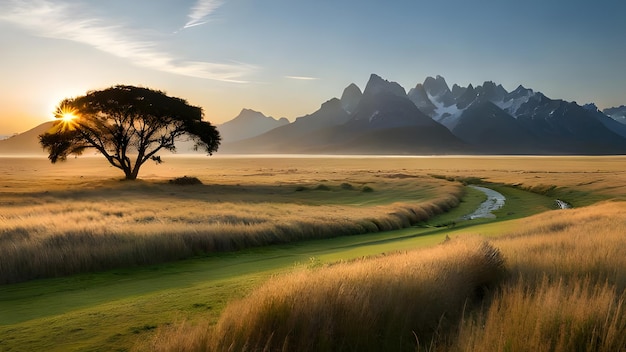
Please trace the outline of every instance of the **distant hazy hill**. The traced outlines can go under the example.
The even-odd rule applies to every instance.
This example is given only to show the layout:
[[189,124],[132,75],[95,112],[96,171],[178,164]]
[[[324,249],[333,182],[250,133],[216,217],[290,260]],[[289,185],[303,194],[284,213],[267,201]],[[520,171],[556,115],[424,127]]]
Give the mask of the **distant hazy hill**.
[[320,109],[311,114],[297,118],[294,122],[277,128],[252,138],[232,143],[224,143],[220,149],[221,152],[232,153],[312,153],[321,147],[326,147],[330,144],[334,143],[332,128],[346,122],[350,117],[348,113],[344,110],[339,99],[334,98],[321,105]]
[[27,131],[13,136],[7,139],[0,140],[0,154],[28,154],[45,155],[45,152],[39,144],[38,136],[46,132],[52,127],[53,121],[49,121]]
[[622,106],[610,108],[603,110],[603,113],[615,120],[623,124],[626,124],[626,106],[624,105],[620,105]]
[[280,126],[288,124],[290,122],[285,118],[281,118],[277,120],[273,118],[256,111],[248,109],[242,109],[239,115],[233,119],[227,122],[217,126],[222,138],[222,142],[232,142],[256,136]]

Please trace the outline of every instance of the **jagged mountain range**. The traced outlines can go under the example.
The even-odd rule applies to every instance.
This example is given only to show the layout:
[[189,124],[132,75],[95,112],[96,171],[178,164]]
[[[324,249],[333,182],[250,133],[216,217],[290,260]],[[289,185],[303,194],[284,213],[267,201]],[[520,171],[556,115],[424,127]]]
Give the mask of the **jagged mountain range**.
[[[401,85],[372,73],[363,92],[354,82],[344,89],[340,99],[333,98],[323,103],[316,112],[297,118],[291,123],[286,118],[276,119],[248,109],[243,109],[238,116],[218,127],[223,138],[219,153],[291,153],[350,154],[626,154],[626,105],[601,111],[593,104],[579,105],[574,102],[551,99],[539,92],[520,86],[510,92],[501,85],[488,81],[481,85],[464,87],[454,84],[450,89],[443,76],[429,77],[407,92]],[[29,131],[0,141],[0,153],[43,153],[37,142],[37,136],[49,129],[48,122]],[[182,141],[179,152],[191,152]]]
[[468,149],[468,145],[453,135],[448,129],[425,114],[408,98],[404,89],[396,83],[384,80],[373,74],[363,92],[354,84],[349,85],[344,91],[341,99],[334,98],[324,103],[316,112],[298,118],[293,122],[252,138],[233,143],[225,143],[220,150],[227,153],[338,153],[361,154],[411,154],[458,153]]
[[626,122],[626,107],[608,109],[602,112],[593,105],[580,106],[574,102],[550,99],[540,92],[520,86],[510,92],[501,85],[489,81],[477,86],[464,87],[454,84],[450,89],[443,76],[429,77],[407,92],[401,85],[372,74],[364,90],[353,84],[345,88],[340,99],[334,98],[326,102],[314,113],[298,118],[292,122],[256,136],[223,145],[222,152],[231,153],[364,153],[387,154],[617,154],[626,153],[626,125],[619,123],[620,118]]

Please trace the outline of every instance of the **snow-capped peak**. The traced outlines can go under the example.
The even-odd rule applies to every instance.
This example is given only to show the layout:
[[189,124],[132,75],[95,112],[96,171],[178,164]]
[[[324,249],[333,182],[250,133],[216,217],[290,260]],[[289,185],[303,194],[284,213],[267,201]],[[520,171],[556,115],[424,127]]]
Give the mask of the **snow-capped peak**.
[[436,101],[441,105],[445,106],[449,106],[454,104],[454,98],[445,80],[442,76],[437,75],[436,78],[428,77],[424,80],[423,86],[430,100],[434,103]]
[[505,95],[502,100],[498,101],[491,101],[496,105],[510,114],[514,117],[518,116],[517,112],[521,106],[526,103],[534,96],[535,96],[535,92],[531,89],[526,89],[521,85],[513,91]]

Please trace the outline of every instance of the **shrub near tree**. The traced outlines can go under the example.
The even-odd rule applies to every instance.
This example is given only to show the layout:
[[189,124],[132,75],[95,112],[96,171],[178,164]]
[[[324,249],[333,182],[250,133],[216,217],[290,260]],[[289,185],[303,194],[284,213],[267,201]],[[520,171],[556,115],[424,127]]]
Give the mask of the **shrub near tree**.
[[56,121],[52,129],[39,137],[40,143],[49,154],[49,158],[52,163],[66,160],[68,155],[79,155],[87,149],[93,148],[103,155],[111,165],[123,171],[127,180],[133,180],[137,178],[141,166],[148,160],[162,162],[158,152],[164,150],[176,152],[175,140],[189,138],[195,142],[194,147],[205,151],[210,155],[218,149],[220,142],[220,135],[216,128],[209,122],[202,120],[203,112],[200,107],[192,106],[182,99],[168,96],[163,92],[141,87],[119,85],[102,90],[89,92],[83,96],[65,99],[58,106],[55,113]]

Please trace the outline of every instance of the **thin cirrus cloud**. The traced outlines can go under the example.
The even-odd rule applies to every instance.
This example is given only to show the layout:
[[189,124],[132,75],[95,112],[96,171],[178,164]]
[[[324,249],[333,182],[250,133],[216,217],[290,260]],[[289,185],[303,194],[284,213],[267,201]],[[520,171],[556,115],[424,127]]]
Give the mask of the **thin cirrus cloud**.
[[[78,11],[77,6],[48,0],[34,0],[30,1],[11,1],[0,3],[0,21],[9,22],[29,30],[37,36],[68,40],[88,45],[107,53],[125,59],[138,66],[174,74],[213,80],[242,83],[248,83],[242,78],[256,70],[256,66],[239,63],[217,63],[181,60],[166,52],[158,49],[156,42],[138,39],[138,35],[133,38],[131,29],[120,24],[110,24],[102,19],[86,16]],[[200,2],[193,8],[200,13]]]
[[317,80],[320,78],[305,76],[285,76],[285,78],[287,78],[297,80]]
[[189,21],[184,25],[183,29],[201,25],[207,23],[207,17],[214,13],[222,4],[222,1],[216,0],[198,0],[194,6],[192,7],[190,12],[188,15]]

